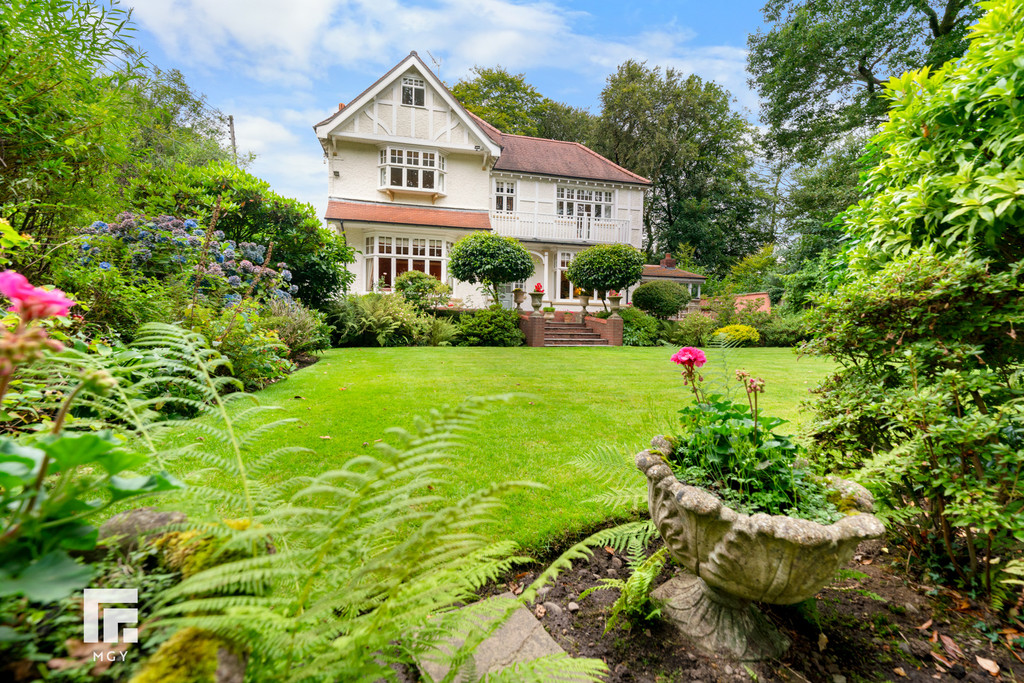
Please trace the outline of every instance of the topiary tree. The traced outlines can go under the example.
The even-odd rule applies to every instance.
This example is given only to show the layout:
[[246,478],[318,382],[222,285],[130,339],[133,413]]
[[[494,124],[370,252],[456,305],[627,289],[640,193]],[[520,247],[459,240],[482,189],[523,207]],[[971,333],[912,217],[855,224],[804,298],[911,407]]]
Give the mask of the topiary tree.
[[533,260],[523,245],[513,238],[501,236],[491,232],[476,232],[457,241],[450,250],[448,269],[451,274],[459,280],[474,284],[481,283],[488,294],[497,305],[499,295],[498,289],[502,284],[524,280],[534,273]]
[[604,303],[605,293],[609,290],[620,290],[631,286],[641,279],[645,260],[642,252],[632,246],[624,244],[603,244],[588,248],[578,253],[570,264],[566,274],[571,282],[585,291],[598,290]]
[[642,284],[634,290],[632,297],[632,303],[636,307],[659,319],[666,319],[678,313],[690,300],[691,296],[687,288],[678,283],[664,280],[656,280]]

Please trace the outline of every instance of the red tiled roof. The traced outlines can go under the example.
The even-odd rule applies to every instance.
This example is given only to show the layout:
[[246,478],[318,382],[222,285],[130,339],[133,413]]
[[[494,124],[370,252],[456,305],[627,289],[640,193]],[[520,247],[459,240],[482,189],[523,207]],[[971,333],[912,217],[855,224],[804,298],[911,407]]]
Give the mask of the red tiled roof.
[[669,268],[658,265],[644,265],[643,270],[643,277],[681,278],[707,280],[705,276],[674,268]]
[[345,220],[375,223],[398,224],[490,230],[489,214],[485,211],[472,211],[390,204],[335,201],[329,201],[325,219]]
[[502,152],[493,170],[518,172],[625,183],[650,185],[651,181],[621,167],[579,143],[508,134],[502,132],[473,113],[468,112],[473,119],[493,141],[502,147]]

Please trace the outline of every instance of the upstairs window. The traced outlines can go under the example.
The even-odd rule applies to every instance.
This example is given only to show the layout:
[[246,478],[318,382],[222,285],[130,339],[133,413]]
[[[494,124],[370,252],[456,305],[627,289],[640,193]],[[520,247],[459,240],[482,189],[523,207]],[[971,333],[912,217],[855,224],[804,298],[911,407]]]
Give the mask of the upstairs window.
[[495,211],[512,213],[515,208],[515,197],[516,183],[513,181],[496,181],[495,186]]
[[407,77],[402,78],[402,104],[405,105],[421,107],[425,106],[425,85],[422,79]]
[[415,189],[444,192],[445,158],[436,152],[392,147],[380,150],[380,185],[382,189],[395,188]]
[[582,216],[609,219],[613,217],[613,194],[609,191],[594,190],[578,188],[558,187],[556,194],[556,213],[561,216]]

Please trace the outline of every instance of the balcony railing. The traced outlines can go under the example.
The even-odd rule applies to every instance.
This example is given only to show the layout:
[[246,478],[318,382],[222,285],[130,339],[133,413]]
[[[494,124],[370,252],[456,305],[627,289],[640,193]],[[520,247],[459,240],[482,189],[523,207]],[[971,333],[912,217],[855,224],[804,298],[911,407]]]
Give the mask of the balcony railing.
[[498,234],[523,239],[532,239],[556,242],[621,243],[630,243],[630,228],[627,220],[599,218],[587,216],[565,216],[550,214],[540,214],[513,212],[491,212],[490,217],[491,228]]

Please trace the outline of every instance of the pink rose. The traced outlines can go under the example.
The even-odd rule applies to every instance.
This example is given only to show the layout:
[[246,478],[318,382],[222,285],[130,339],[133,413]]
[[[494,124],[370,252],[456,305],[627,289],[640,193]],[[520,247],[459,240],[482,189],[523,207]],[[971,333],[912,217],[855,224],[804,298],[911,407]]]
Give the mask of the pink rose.
[[701,367],[706,364],[707,360],[705,354],[699,349],[692,347],[683,347],[670,358],[674,363],[690,367]]
[[0,293],[11,300],[12,306],[7,310],[19,313],[24,322],[55,316],[65,316],[75,302],[67,298],[62,291],[57,289],[49,290],[33,287],[24,276],[16,272],[8,270],[0,274]]

